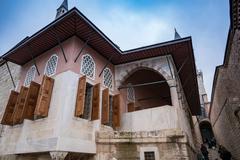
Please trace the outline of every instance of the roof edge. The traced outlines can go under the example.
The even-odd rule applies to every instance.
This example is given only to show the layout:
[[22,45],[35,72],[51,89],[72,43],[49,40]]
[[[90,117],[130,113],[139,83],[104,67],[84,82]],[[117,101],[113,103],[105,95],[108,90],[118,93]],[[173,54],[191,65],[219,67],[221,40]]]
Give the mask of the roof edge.
[[213,100],[215,93],[215,88],[217,84],[217,80],[219,72],[220,69],[224,67],[224,65],[220,65],[216,67],[215,70],[213,81],[212,88],[211,101],[209,113],[209,117],[210,119],[212,108]]
[[150,45],[140,47],[127,50],[121,52],[124,54],[127,54],[135,52],[144,50],[149,49],[160,47],[167,45],[175,44],[178,43],[187,41],[191,41],[191,36],[187,36],[189,37],[186,37],[179,39],[167,41],[163,42]]

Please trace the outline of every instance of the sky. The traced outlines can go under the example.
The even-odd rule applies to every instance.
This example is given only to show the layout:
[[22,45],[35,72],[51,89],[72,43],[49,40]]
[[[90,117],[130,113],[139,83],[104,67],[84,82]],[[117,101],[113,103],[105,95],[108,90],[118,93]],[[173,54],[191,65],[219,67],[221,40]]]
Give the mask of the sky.
[[[192,36],[193,42],[194,52],[197,68],[203,72],[205,86],[209,99],[211,94],[213,78],[216,66],[222,64],[226,45],[227,34],[229,27],[229,4],[228,0],[69,0],[69,9],[76,7],[114,42],[123,50],[135,48],[171,40],[174,38],[174,28],[176,28],[181,37]],[[54,20],[56,14],[56,10],[64,0],[0,0],[0,55],[4,54],[11,48],[24,38],[33,34]]]

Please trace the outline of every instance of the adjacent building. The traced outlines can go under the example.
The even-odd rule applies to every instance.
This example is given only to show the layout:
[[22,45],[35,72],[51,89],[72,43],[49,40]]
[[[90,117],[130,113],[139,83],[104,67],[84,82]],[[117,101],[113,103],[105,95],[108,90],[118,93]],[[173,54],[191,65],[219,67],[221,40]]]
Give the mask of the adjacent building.
[[[174,40],[129,50],[123,51],[115,44],[75,7],[68,11],[67,1],[65,0],[57,11],[56,19],[51,23],[33,35],[26,38],[13,48],[2,56],[2,66],[10,62],[19,65],[20,75],[11,69],[7,76],[13,75],[13,82],[19,81],[15,88],[9,87],[3,90],[8,97],[1,96],[1,124],[5,126],[0,139],[0,154],[2,159],[65,159],[104,160],[127,159],[153,160],[196,159],[197,150],[194,138],[196,134],[191,116],[200,114],[200,106],[197,76],[191,37],[182,38],[178,35]],[[0,86],[3,87],[9,84],[9,80],[1,82]]]
[[234,159],[239,160],[240,158],[240,151],[239,147],[240,141],[240,80],[239,82],[240,76],[240,18],[239,14],[240,6],[240,2],[237,0],[230,0],[230,28],[228,34],[228,36],[223,64],[217,67],[216,67],[214,79],[213,84],[211,102],[210,114],[210,118],[215,136],[217,140],[217,142],[227,148],[232,154]]

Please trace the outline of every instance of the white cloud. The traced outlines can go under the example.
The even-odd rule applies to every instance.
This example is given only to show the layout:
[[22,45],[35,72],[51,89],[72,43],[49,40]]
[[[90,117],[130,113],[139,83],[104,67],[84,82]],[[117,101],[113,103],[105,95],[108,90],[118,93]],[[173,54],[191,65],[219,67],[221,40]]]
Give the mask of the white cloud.
[[107,15],[105,19],[100,18],[96,20],[96,24],[98,24],[103,32],[118,45],[120,46],[122,50],[130,49],[159,42],[164,41],[170,38],[173,34],[173,30],[168,23],[160,18],[155,17],[147,14],[135,13],[135,12],[120,8],[112,8],[109,12],[105,14]]

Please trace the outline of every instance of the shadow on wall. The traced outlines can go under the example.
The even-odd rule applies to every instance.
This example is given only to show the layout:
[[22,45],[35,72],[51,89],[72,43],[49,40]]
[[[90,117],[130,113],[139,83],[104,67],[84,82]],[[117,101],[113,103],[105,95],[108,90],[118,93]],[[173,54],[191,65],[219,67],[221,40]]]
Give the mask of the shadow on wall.
[[171,102],[170,87],[169,89],[168,83],[167,83],[165,78],[154,70],[146,69],[141,68],[133,73],[124,81],[123,85],[127,85],[131,84],[132,85],[149,83],[159,81],[164,81],[166,82],[144,85],[125,89],[127,90],[126,100],[127,98],[128,103],[134,101],[135,105],[135,110],[139,110],[156,107],[167,105],[172,105]]

